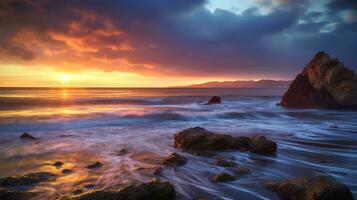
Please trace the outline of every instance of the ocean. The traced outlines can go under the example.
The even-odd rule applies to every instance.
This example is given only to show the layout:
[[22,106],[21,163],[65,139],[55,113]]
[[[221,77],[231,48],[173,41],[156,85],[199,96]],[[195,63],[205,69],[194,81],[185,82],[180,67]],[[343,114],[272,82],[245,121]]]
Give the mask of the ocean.
[[[321,175],[331,176],[348,186],[357,199],[357,112],[347,111],[310,109],[306,110],[287,109],[277,105],[286,88],[270,89],[233,89],[145,88],[0,88],[0,177],[43,171],[60,174],[55,181],[41,183],[28,189],[40,193],[35,199],[53,199],[80,189],[84,192],[94,189],[111,189],[127,184],[148,181],[156,177],[169,182],[175,186],[179,199],[195,199],[199,197],[214,199],[243,199],[247,200],[260,199],[279,199],[277,194],[265,188],[263,183],[273,180],[283,180],[300,176]],[[215,165],[213,158],[195,156],[174,148],[173,134],[181,130],[199,126],[218,133],[240,136],[264,135],[278,144],[278,153],[274,156],[265,156],[239,151],[228,151],[218,152],[219,156],[231,158],[240,166],[249,168],[252,173],[241,177],[235,181],[226,183],[213,183],[208,179],[212,174],[223,171],[231,172],[229,168],[223,168]],[[158,176],[152,172],[161,167],[161,160],[172,152],[178,152],[188,159],[188,164],[178,167],[164,167]],[[209,98],[215,95],[222,97],[222,104],[205,105]],[[24,141],[18,138],[25,131],[39,139],[35,141]],[[103,167],[96,170],[89,170],[84,167],[96,161],[103,163]],[[73,173],[65,175],[60,172],[65,168],[72,169]],[[65,163],[61,168],[52,165],[56,160]],[[120,149],[126,149],[128,153],[120,154]]]

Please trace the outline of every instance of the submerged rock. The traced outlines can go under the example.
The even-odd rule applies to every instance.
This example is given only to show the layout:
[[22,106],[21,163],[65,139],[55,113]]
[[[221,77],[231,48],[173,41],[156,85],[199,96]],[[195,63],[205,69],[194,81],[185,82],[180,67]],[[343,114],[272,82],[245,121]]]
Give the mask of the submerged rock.
[[220,97],[218,96],[215,96],[211,97],[211,99],[205,104],[207,105],[216,104],[220,104],[222,102]]
[[286,181],[266,183],[266,187],[272,190],[277,192],[279,196],[283,199],[290,200],[337,200],[341,199],[346,200],[353,200],[353,197],[349,188],[343,184],[329,177],[323,176],[316,176],[312,177],[303,177]]
[[164,165],[175,166],[181,166],[186,164],[187,163],[187,159],[184,157],[176,153],[173,153],[169,155],[169,157],[164,159],[163,162]]
[[24,132],[26,133],[23,133],[20,137],[21,139],[28,140],[36,140],[36,138],[28,133]]
[[0,188],[0,199],[3,200],[28,200],[36,196],[36,193],[32,192],[22,191],[23,190],[18,190],[7,188]]
[[23,175],[6,177],[0,179],[0,187],[10,187],[23,186],[35,184],[46,181],[54,181],[57,175],[47,172],[37,172],[35,173],[28,173]]
[[243,176],[242,175],[250,174],[251,172],[251,170],[247,168],[241,167],[235,167],[233,171],[234,171],[235,174]]
[[276,143],[272,141],[267,139],[263,136],[253,136],[250,140],[249,147],[249,151],[259,154],[275,154],[277,149],[277,147]]
[[223,158],[218,158],[216,161],[216,165],[223,167],[232,167],[236,166],[236,163],[235,162],[231,160],[227,160]]
[[215,156],[215,153],[211,151],[207,151],[195,150],[191,150],[187,152],[191,154],[193,154],[191,155],[206,157],[211,157]]
[[62,172],[64,174],[69,174],[73,173],[73,170],[69,169],[63,169]]
[[235,176],[232,175],[225,172],[223,172],[215,174],[209,179],[213,182],[227,182],[234,181],[236,179]]
[[291,108],[357,108],[357,75],[351,70],[347,68],[337,59],[333,59],[327,54],[323,52],[318,52],[315,56],[305,68],[302,73],[298,74],[294,81],[291,84],[289,88],[283,96],[280,105]]
[[179,132],[174,135],[174,146],[177,148],[181,148],[187,150],[199,151],[216,150],[226,150],[235,149],[244,151],[248,149],[252,152],[259,154],[272,154],[276,152],[277,148],[276,143],[272,141],[267,139],[263,136],[256,136],[251,138],[245,137],[234,137],[230,135],[216,134],[203,128],[199,127],[194,127]]
[[137,184],[130,185],[118,190],[101,190],[85,193],[81,195],[65,199],[68,200],[147,200],[151,199],[160,200],[174,200],[176,196],[175,189],[170,183],[166,182],[162,182],[158,180],[155,180],[147,183]]
[[99,168],[103,166],[103,164],[98,161],[96,161],[96,162],[87,166],[88,169],[95,169]]
[[54,166],[59,167],[60,167],[65,163],[58,161],[54,163]]
[[128,153],[128,150],[126,149],[122,149],[116,154],[119,156],[120,156],[124,155]]

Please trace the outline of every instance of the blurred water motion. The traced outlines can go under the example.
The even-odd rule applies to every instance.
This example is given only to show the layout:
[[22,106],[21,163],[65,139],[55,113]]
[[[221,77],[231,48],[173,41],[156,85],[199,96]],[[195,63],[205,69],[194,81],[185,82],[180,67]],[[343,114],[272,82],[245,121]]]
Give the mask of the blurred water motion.
[[[48,199],[74,192],[79,189],[83,192],[93,189],[116,188],[129,183],[148,181],[155,177],[167,180],[174,184],[180,199],[190,199],[203,196],[213,199],[235,199],[239,197],[246,199],[278,199],[276,194],[264,188],[262,183],[268,180],[290,178],[305,175],[326,174],[332,176],[349,186],[356,199],[357,193],[357,119],[357,112],[348,112],[317,110],[289,110],[277,106],[283,90],[277,89],[103,89],[71,89],[55,88],[51,89],[1,89],[0,96],[0,177],[42,171],[58,174],[58,178],[52,182],[44,182],[30,189],[41,193],[36,199]],[[278,143],[279,150],[277,156],[269,157],[236,151],[229,151],[218,153],[222,156],[232,157],[238,165],[251,169],[252,174],[241,177],[235,182],[220,184],[211,183],[207,178],[213,173],[223,171],[232,172],[231,169],[215,166],[212,158],[195,156],[181,152],[189,161],[185,166],[174,168],[164,168],[159,176],[155,175],[160,170],[162,158],[177,150],[173,148],[173,133],[192,126],[201,126],[213,131],[235,135],[243,135],[264,134]],[[213,95],[222,96],[223,104],[208,106],[203,104]],[[17,137],[24,132],[28,132],[39,139],[35,141],[22,141]],[[103,162],[103,167],[96,169],[87,169],[86,166],[97,161]],[[60,168],[53,165],[58,161],[65,163]],[[73,173],[63,174],[62,169],[71,169]],[[124,148],[126,153],[119,153]]]

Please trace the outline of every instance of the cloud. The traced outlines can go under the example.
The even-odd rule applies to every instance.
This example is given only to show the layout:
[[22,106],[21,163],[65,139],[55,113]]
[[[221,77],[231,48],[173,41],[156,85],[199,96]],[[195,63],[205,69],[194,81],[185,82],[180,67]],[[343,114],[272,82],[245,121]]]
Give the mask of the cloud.
[[[273,75],[277,77],[291,77],[303,67],[316,51],[324,50],[341,59],[356,69],[356,60],[352,52],[357,42],[356,35],[355,15],[352,11],[355,1],[319,1],[319,11],[310,11],[312,1],[304,0],[299,1],[283,0],[258,0],[255,5],[239,14],[219,8],[212,12],[205,7],[206,0],[173,0],[169,1],[155,0],[109,0],[105,1],[93,0],[34,1],[30,0],[6,0],[0,2],[0,54],[1,62],[13,62],[28,65],[46,65],[68,70],[91,68],[107,71],[118,71],[131,72],[154,75],[195,76],[234,76]],[[270,12],[264,12],[268,7]]]

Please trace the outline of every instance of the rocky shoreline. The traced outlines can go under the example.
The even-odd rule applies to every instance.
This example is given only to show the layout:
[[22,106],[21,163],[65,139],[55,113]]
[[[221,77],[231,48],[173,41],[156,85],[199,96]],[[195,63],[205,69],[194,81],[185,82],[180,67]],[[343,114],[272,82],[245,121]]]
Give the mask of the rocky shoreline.
[[[179,167],[183,166],[190,162],[190,159],[184,156],[180,151],[190,154],[194,156],[207,156],[213,160],[212,165],[228,169],[229,172],[223,171],[213,174],[208,178],[211,182],[216,184],[235,181],[241,177],[254,172],[247,168],[241,166],[232,159],[219,156],[219,152],[226,151],[240,151],[257,154],[263,156],[272,156],[278,153],[278,145],[274,142],[261,135],[250,137],[241,136],[237,137],[229,135],[215,133],[200,127],[193,127],[181,131],[173,135],[174,143],[174,147],[179,151],[172,153],[161,161],[164,168]],[[326,200],[339,199],[352,200],[353,198],[350,189],[345,185],[330,177],[324,176],[312,176],[310,177],[302,177],[290,180],[276,181],[261,183],[268,189],[276,192],[282,199],[295,200]],[[67,195],[58,197],[58,199],[67,200],[142,200],[150,199],[165,200],[176,199],[177,195],[174,186],[168,182],[162,181],[155,177],[152,181],[144,183],[139,183],[123,186],[117,189],[94,190],[90,189],[85,191],[79,190]],[[0,178],[0,199],[5,200],[25,200],[35,198],[38,193],[26,190],[42,182],[49,182],[53,181],[67,173],[77,173],[70,169],[63,169],[63,174],[56,174],[48,172],[34,172],[16,176]],[[88,170],[94,170],[104,165],[98,161],[86,166]],[[59,160],[52,165],[60,168],[65,164]],[[159,170],[153,174],[158,178],[162,170]],[[26,136],[35,141],[36,138],[27,133]],[[125,149],[121,153],[126,153],[129,151]]]

